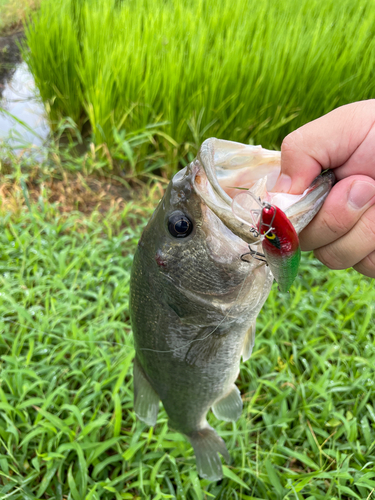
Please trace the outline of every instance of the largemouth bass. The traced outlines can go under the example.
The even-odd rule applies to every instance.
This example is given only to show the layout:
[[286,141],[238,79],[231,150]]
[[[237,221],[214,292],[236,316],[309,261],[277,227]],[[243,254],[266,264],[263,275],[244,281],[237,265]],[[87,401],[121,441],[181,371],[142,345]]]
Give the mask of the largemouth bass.
[[237,421],[242,411],[242,398],[234,382],[238,376],[241,356],[245,362],[250,357],[254,343],[256,319],[270,291],[274,277],[266,263],[255,258],[249,252],[258,242],[248,223],[249,211],[253,208],[236,197],[237,207],[233,208],[233,199],[240,188],[250,189],[254,196],[271,203],[283,210],[298,233],[306,226],[318,211],[334,182],[333,174],[320,175],[302,196],[269,192],[276,180],[280,170],[280,152],[266,150],[260,147],[213,139],[209,139],[203,143],[196,159],[173,177],[162,199],[144,230],[134,257],[131,281],[130,307],[136,354],[134,366],[135,411],[139,419],[151,426],[156,424],[160,399],[168,415],[171,427],[187,436],[193,446],[200,476],[212,480],[222,478],[222,465],[218,452],[228,461],[229,455],[224,442],[207,423],[206,416],[210,407],[217,418],[227,421]]

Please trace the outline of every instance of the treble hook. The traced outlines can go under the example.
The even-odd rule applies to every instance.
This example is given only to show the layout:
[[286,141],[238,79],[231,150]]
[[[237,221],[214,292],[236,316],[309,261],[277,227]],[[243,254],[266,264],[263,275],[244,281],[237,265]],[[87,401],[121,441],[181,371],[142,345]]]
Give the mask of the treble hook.
[[249,244],[249,252],[246,253],[241,255],[241,260],[244,262],[250,263],[249,260],[248,260],[244,258],[245,256],[249,255],[253,258],[261,262],[264,262],[268,267],[268,263],[264,254],[255,250],[252,249]]

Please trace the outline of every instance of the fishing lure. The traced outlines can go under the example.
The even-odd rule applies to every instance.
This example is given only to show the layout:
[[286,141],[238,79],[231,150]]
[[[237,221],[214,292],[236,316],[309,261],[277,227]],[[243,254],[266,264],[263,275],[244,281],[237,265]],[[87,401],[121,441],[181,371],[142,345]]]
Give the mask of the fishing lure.
[[266,204],[263,208],[261,212],[259,224],[259,231],[261,238],[264,255],[273,275],[279,286],[280,291],[284,292],[288,291],[297,275],[301,257],[301,253],[298,236],[292,224],[282,210],[275,206]]
[[246,194],[250,195],[260,208],[258,209],[250,209],[251,223],[244,219],[243,210],[240,218],[236,212],[235,205],[233,205],[233,211],[237,217],[250,226],[250,230],[254,236],[259,237],[259,241],[262,245],[263,254],[254,250],[249,246],[251,256],[268,264],[275,279],[278,284],[280,291],[284,292],[288,291],[297,275],[301,257],[301,253],[298,236],[294,227],[285,214],[280,208],[256,198],[252,193],[248,192]]

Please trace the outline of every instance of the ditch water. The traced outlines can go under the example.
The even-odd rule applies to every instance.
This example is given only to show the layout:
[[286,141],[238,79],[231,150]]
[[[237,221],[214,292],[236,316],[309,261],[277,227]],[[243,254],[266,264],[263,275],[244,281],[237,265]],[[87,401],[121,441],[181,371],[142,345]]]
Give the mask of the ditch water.
[[0,142],[5,141],[13,147],[19,150],[32,145],[40,146],[45,142],[50,131],[42,102],[39,98],[33,77],[27,67],[26,63],[22,61],[19,51],[18,42],[22,40],[22,32],[6,37],[0,37]]
[[9,144],[15,147],[23,147],[31,145],[41,146],[48,136],[49,132],[49,127],[45,115],[44,107],[38,98],[34,80],[25,63],[21,62],[17,66],[14,72],[9,80],[5,82],[0,101],[0,108],[4,108],[6,112],[0,112],[0,140],[8,140]]

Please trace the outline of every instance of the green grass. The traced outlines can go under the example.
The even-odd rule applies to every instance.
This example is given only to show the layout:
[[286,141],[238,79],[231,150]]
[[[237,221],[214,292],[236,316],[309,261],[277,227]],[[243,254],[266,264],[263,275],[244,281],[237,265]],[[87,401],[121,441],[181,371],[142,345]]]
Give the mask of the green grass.
[[148,0],[45,0],[26,29],[28,48],[24,54],[53,124],[68,115],[78,124],[79,130],[93,131],[95,144],[106,142],[110,149],[114,139],[114,129],[134,132],[160,120],[169,122],[162,129],[165,135],[156,137],[155,146],[169,151],[170,171],[174,169],[180,154],[196,150],[204,138],[213,136],[245,142],[252,141],[269,148],[279,145],[286,134],[300,125],[348,102],[374,97],[375,5],[374,0],[341,0],[237,0],[186,0],[157,2]]
[[232,458],[232,465],[225,467],[225,479],[218,484],[197,478],[192,448],[183,436],[168,430],[166,413],[161,409],[156,427],[151,430],[135,419],[132,396],[132,369],[133,347],[128,316],[129,273],[135,245],[152,208],[150,203],[145,207],[132,203],[124,211],[86,216],[79,213],[61,214],[57,207],[41,195],[39,202],[10,213],[4,201],[1,209],[0,252],[0,498],[14,500],[39,499],[103,500],[140,498],[190,500],[217,499],[310,499],[372,499],[375,486],[375,331],[373,313],[375,302],[374,282],[352,271],[338,272],[328,271],[316,261],[304,256],[300,273],[289,294],[280,294],[275,286],[260,315],[254,352],[250,360],[242,365],[238,385],[244,398],[244,414],[236,424],[222,423],[210,415],[210,422],[225,440]]
[[[210,414],[210,422],[226,441],[232,460],[220,484],[198,479],[192,449],[183,436],[168,430],[166,413],[161,409],[154,430],[137,421],[133,410],[132,367],[133,349],[128,310],[129,278],[134,247],[152,210],[150,201],[129,203],[124,209],[86,216],[77,212],[65,214],[42,193],[37,203],[22,204],[22,189],[17,188],[10,204],[2,195],[0,241],[0,499],[106,500],[142,498],[188,500],[368,499],[375,498],[375,331],[374,320],[375,290],[372,281],[352,271],[332,272],[305,255],[299,275],[289,294],[280,294],[275,286],[259,318],[254,354],[242,365],[238,384],[244,399],[244,414],[236,424],[221,423]],[[51,145],[49,160],[40,169],[47,178],[53,168],[87,172],[110,170],[115,162],[132,174],[160,166],[169,173],[181,157],[194,152],[203,138],[214,135],[228,139],[259,142],[273,148],[288,131],[338,105],[373,95],[373,66],[375,5],[373,1],[348,2],[283,0],[279,2],[238,0],[235,10],[229,0],[213,3],[195,0],[178,2],[165,1],[162,8],[150,0],[102,1],[45,0],[26,32],[31,51],[25,55],[56,128],[73,128],[71,118],[85,136],[92,127],[94,143],[85,156],[71,160],[69,147],[62,162]],[[25,166],[14,166],[6,150],[0,168],[18,179],[25,177]],[[164,120],[169,123],[157,128],[147,126]],[[165,154],[169,155],[169,166],[163,167]]]

